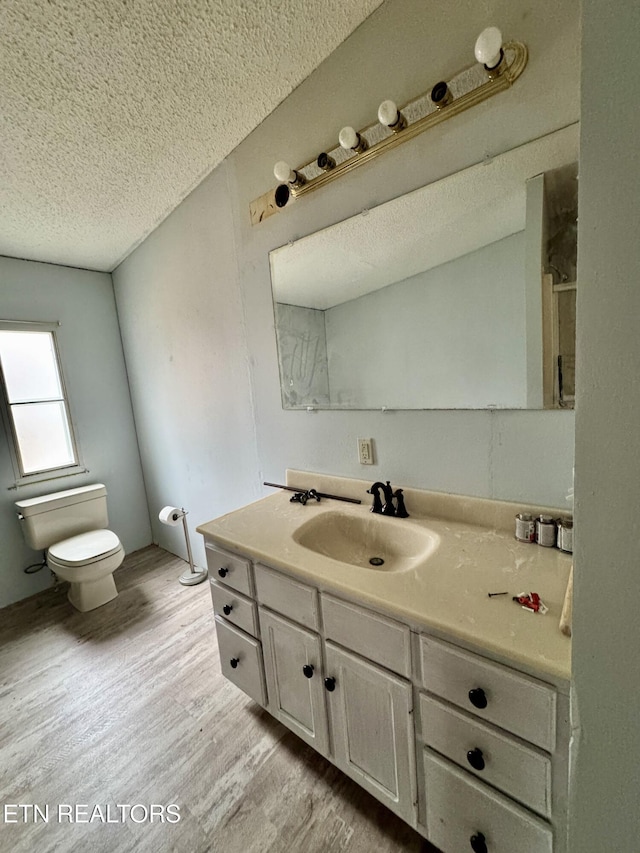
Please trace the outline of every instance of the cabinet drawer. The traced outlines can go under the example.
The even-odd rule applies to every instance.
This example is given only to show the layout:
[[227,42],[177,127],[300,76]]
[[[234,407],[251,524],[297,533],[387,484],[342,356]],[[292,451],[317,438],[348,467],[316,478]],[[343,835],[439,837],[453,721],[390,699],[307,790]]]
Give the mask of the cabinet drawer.
[[450,759],[481,780],[487,782],[545,817],[550,817],[551,791],[551,762],[546,754],[472,718],[431,697],[421,694],[420,701],[422,736],[425,744]]
[[264,672],[260,642],[229,624],[216,615],[215,619],[222,674],[257,702],[266,705],[266,693],[264,681]]
[[555,744],[556,696],[552,687],[508,668],[491,663],[482,658],[432,638],[422,635],[420,639],[420,653],[422,672],[422,684],[428,691],[437,695],[481,718],[497,725],[551,752]]
[[319,626],[318,605],[318,594],[314,588],[264,566],[256,563],[255,570],[256,589],[258,599],[261,604],[313,630],[318,630]]
[[552,853],[553,837],[550,827],[527,811],[425,749],[424,754],[427,826],[429,841],[443,851],[485,850],[489,853]]
[[407,677],[411,677],[410,631],[407,626],[351,603],[322,594],[322,609],[325,637],[334,641],[395,672]]
[[211,579],[210,584],[211,596],[215,613],[225,617],[229,621],[233,623],[248,633],[254,636],[258,635],[257,609],[255,603],[241,594]]
[[247,595],[252,595],[252,590],[250,568],[250,560],[225,551],[208,543],[205,549],[209,576]]

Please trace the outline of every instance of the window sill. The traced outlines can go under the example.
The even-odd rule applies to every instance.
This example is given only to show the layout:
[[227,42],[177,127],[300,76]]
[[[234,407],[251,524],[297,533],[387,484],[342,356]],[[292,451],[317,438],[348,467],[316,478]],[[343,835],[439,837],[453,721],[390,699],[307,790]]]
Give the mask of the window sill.
[[31,484],[35,484],[65,478],[82,474],[89,473],[90,470],[81,465],[76,465],[65,468],[23,476],[16,479],[14,484],[8,487],[11,491]]

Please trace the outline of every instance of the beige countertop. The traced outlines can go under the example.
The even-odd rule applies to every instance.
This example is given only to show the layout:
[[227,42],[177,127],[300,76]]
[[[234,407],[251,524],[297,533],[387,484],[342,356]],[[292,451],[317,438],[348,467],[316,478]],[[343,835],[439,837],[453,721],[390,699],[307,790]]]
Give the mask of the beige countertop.
[[[384,525],[426,526],[439,537],[439,545],[424,565],[395,573],[349,565],[314,552],[294,541],[293,534],[302,523],[319,514],[337,510],[354,516],[369,513],[370,499],[365,481],[288,471],[289,484],[363,499],[362,506],[326,499],[304,505],[290,502],[291,492],[281,491],[197,527],[198,532],[222,547],[238,551],[275,568],[281,568],[324,589],[377,608],[417,628],[433,629],[541,674],[569,680],[571,641],[558,629],[572,556],[551,548],[517,541],[513,536],[515,511],[542,509],[502,502],[405,489],[405,500],[412,517],[405,519],[379,517]],[[545,615],[525,611],[511,599],[514,594],[536,591],[549,609]],[[507,591],[508,595],[489,598],[487,593]]]

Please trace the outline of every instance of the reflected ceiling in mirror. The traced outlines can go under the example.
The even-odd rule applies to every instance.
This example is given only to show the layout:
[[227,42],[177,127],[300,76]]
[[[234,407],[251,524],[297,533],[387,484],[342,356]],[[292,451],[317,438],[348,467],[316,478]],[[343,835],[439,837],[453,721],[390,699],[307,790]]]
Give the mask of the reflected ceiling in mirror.
[[371,409],[542,408],[542,328],[541,281],[548,212],[558,207],[547,198],[544,174],[578,160],[578,125],[572,125],[270,252],[271,273],[283,408]]

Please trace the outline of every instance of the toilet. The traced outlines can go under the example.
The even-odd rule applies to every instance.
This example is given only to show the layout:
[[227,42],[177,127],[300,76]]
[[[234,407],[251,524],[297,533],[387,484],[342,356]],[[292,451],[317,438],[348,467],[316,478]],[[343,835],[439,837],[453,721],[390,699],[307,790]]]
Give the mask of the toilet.
[[90,611],[114,599],[118,594],[112,572],[121,565],[125,555],[124,549],[116,534],[108,529],[107,490],[103,484],[95,484],[20,501],[15,504],[26,542],[34,550],[46,550],[46,563],[58,577],[70,583],[68,598],[72,605],[82,612]]

